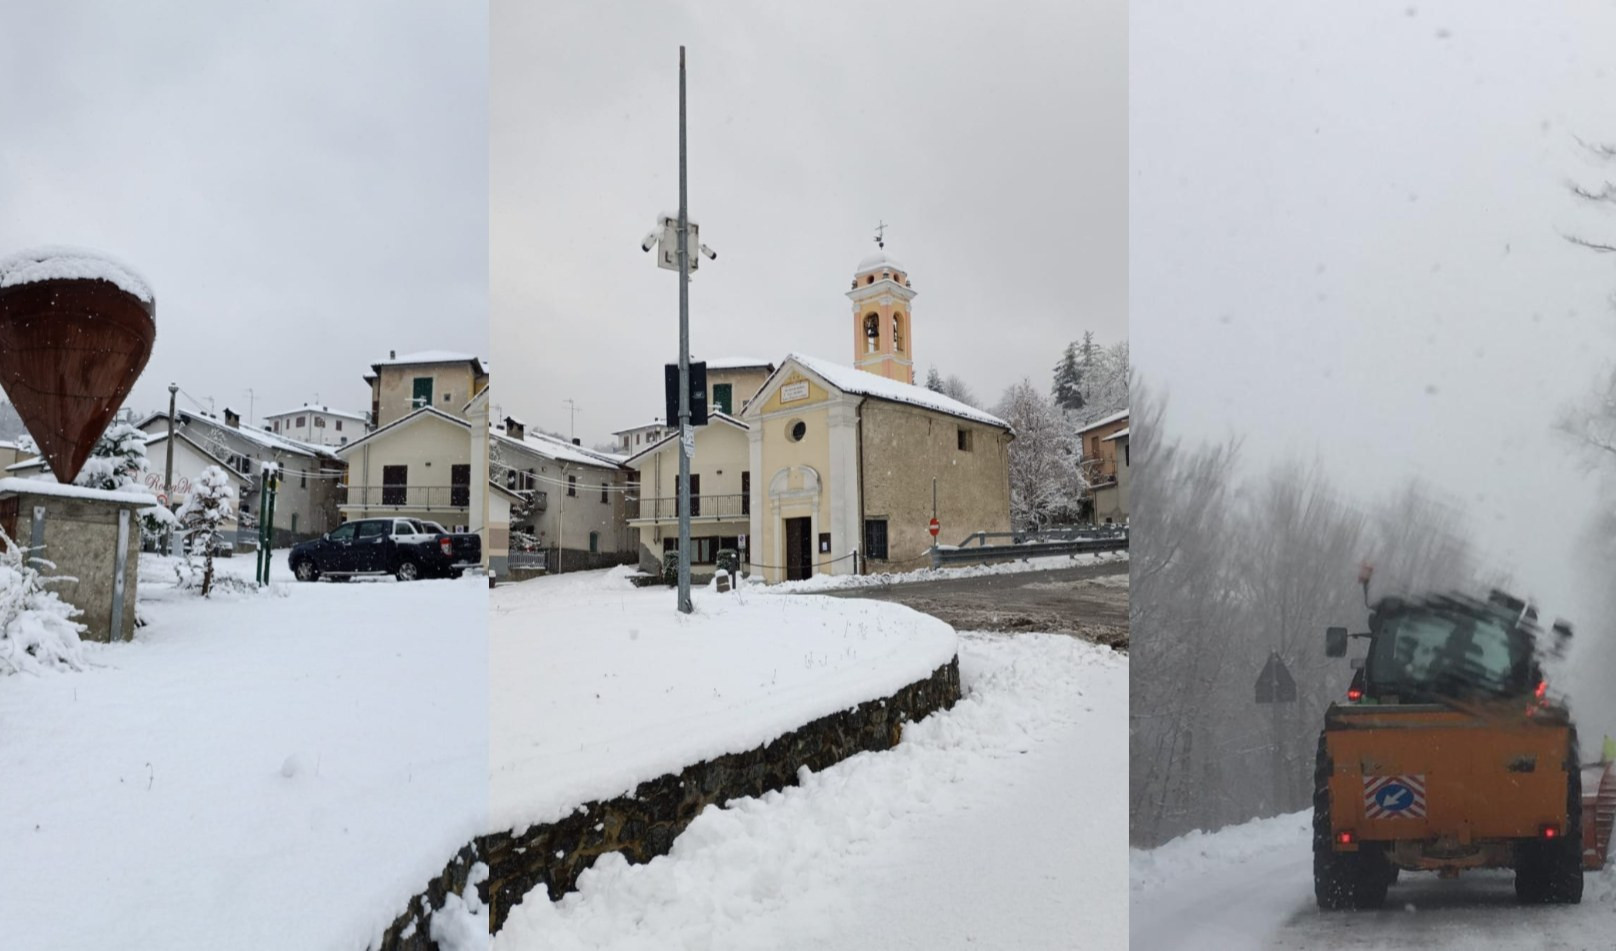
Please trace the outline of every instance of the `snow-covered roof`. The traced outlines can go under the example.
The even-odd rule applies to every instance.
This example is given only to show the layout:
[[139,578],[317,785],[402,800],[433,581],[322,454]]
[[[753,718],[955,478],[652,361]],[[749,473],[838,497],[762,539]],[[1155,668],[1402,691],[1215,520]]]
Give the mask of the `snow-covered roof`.
[[0,257],[0,287],[9,287],[56,279],[97,279],[107,281],[146,303],[154,301],[150,284],[132,268],[100,252],[64,246],[41,246]]
[[134,491],[110,491],[60,483],[52,479],[12,477],[0,478],[0,493],[26,493],[66,498],[89,499],[148,506],[157,505],[157,499],[149,493]]
[[328,406],[307,403],[299,407],[282,412],[265,414],[264,419],[273,419],[290,416],[294,416],[300,413],[316,413],[364,422],[367,418],[366,414],[333,409]]
[[713,359],[709,359],[705,361],[708,370],[728,370],[758,368],[772,369],[774,365],[773,361],[759,358],[740,356],[732,356]]
[[787,362],[794,362],[823,379],[843,392],[912,405],[966,419],[1009,429],[1009,424],[991,414],[923,387],[898,381],[857,369],[842,366],[830,361],[794,353],[785,358]]
[[470,362],[476,362],[483,372],[487,372],[487,363],[474,354],[442,350],[427,350],[393,356],[373,362],[371,367]]
[[564,440],[541,433],[525,433],[522,439],[514,438],[495,422],[490,421],[491,436],[558,462],[617,469],[621,467],[624,456],[584,448]]
[[[631,465],[634,461],[667,445],[677,440],[678,432],[670,432],[665,436],[635,453],[622,459],[625,465]],[[709,412],[709,420],[717,419],[743,431],[750,429],[746,423],[735,417],[720,411]],[[702,429],[698,428],[696,434],[698,438]]]
[[[177,411],[177,416],[187,420],[202,423],[240,436],[248,441],[272,450],[300,455],[329,457],[333,455],[330,449],[281,436],[265,430],[248,427],[232,427],[220,419],[182,409]],[[136,426],[142,430],[153,421],[166,419],[166,413],[152,413]]]
[[883,249],[878,249],[878,251],[862,259],[857,266],[856,273],[860,274],[885,267],[896,271],[907,272],[906,268]]
[[614,431],[613,435],[621,435],[627,433],[633,433],[648,429],[659,427],[664,429],[668,428],[665,420],[659,418],[654,419],[650,422],[618,431]]
[[1126,427],[1110,435],[1103,437],[1103,441],[1110,441],[1129,437],[1130,429]]
[[1114,423],[1118,421],[1127,419],[1129,415],[1129,411],[1125,409],[1092,421],[1084,425],[1077,430],[1079,434],[1087,432],[1100,427]]

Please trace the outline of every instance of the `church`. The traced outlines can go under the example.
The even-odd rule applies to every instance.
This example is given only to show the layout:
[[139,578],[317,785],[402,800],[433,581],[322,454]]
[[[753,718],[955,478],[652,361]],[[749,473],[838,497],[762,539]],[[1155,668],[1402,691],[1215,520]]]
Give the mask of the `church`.
[[[882,249],[857,264],[850,289],[851,365],[798,353],[789,354],[762,377],[761,384],[698,433],[692,460],[692,553],[697,575],[710,573],[717,550],[739,548],[752,576],[772,583],[815,576],[912,570],[928,566],[932,517],[939,521],[938,543],[956,544],[971,533],[1010,531],[1009,442],[1015,437],[1004,420],[915,384],[911,305],[917,295],[905,268]],[[629,523],[641,531],[641,564],[657,565],[676,537],[677,510],[670,505],[678,464],[678,440],[670,435],[628,459],[646,493]]]

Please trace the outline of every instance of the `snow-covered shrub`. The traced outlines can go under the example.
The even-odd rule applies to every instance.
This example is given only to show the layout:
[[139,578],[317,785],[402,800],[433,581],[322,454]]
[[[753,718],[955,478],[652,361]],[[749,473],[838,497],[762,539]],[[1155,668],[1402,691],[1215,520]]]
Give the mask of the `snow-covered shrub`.
[[55,568],[52,563],[37,558],[33,559],[0,528],[0,673],[35,672],[52,668],[83,669],[83,653],[80,635],[86,627],[73,619],[82,612],[45,587],[54,579],[43,574],[39,567]]
[[[210,596],[214,586],[213,551],[219,539],[221,525],[231,517],[234,508],[235,494],[228,475],[219,466],[209,466],[198,476],[177,515],[180,526],[187,534],[188,542],[183,564],[176,567],[181,588],[198,587],[202,596]],[[196,564],[199,556],[202,564]]]

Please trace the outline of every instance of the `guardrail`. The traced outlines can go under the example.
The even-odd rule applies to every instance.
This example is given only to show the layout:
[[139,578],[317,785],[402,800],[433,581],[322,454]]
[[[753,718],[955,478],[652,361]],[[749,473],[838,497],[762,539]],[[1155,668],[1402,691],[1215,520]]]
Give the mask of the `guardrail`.
[[[974,547],[935,547],[930,550],[932,567],[973,563],[1016,560],[1038,557],[1128,550],[1127,532],[1071,538],[1063,540],[1035,541],[997,545],[978,544]],[[977,533],[988,535],[1008,535],[1013,533]]]
[[1128,538],[1127,526],[1103,526],[1099,527],[1065,527],[1017,532],[978,532],[967,536],[956,547],[963,548],[974,544],[980,547],[987,547],[989,539],[1003,539],[1006,543],[1015,545],[1036,543]]
[[509,571],[521,570],[545,572],[549,571],[549,552],[545,550],[537,551],[512,551],[507,554],[507,567]]

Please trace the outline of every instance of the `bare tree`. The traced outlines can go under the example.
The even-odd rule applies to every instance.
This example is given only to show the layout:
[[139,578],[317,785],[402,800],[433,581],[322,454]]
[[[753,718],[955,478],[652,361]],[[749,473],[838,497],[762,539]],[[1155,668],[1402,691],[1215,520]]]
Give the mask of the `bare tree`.
[[1009,424],[1016,435],[1009,448],[1009,467],[1012,519],[1019,526],[1037,528],[1055,522],[1075,519],[1088,485],[1080,466],[1079,442],[1075,427],[1059,409],[1053,400],[1025,379],[1007,390],[994,412]]

